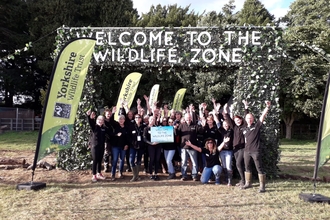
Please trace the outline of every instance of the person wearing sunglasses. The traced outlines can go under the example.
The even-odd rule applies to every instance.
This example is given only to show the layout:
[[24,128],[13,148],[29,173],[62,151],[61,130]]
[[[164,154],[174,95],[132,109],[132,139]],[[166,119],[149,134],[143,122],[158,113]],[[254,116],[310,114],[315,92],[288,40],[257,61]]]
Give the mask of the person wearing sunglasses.
[[220,164],[219,156],[219,152],[217,149],[216,143],[214,139],[212,138],[207,138],[205,144],[204,148],[201,148],[193,144],[188,140],[187,142],[186,140],[186,145],[189,146],[195,150],[205,155],[206,160],[206,164],[202,172],[202,174],[200,180],[202,184],[208,183],[212,175],[212,173],[215,177],[215,184],[218,185],[220,184],[220,177],[222,170],[222,168]]

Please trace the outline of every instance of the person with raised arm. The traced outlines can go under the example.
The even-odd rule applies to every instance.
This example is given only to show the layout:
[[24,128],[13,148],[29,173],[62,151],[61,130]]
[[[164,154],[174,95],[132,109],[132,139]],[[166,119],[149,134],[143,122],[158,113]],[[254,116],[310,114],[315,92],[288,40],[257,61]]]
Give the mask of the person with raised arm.
[[[245,139],[243,134],[243,130],[246,126],[246,122],[245,124],[242,116],[236,115],[232,119],[229,114],[228,111],[228,106],[226,103],[223,109],[223,117],[229,124],[229,126],[233,128],[233,152],[236,163],[236,167],[240,176],[240,181],[236,185],[236,186],[241,187],[243,187],[245,183],[245,174],[244,157]],[[245,109],[245,116],[248,112],[248,104],[247,102],[243,100],[244,105]]]
[[200,180],[202,184],[208,183],[212,175],[212,173],[215,177],[215,184],[218,185],[220,184],[220,177],[222,170],[222,168],[220,164],[219,156],[219,152],[217,149],[216,143],[214,139],[212,138],[207,138],[205,142],[205,147],[201,148],[193,144],[188,140],[187,142],[186,140],[186,145],[201,153],[205,155],[206,161],[206,165],[203,170],[202,173]]
[[96,118],[96,114],[90,110],[89,109],[86,113],[88,117],[88,121],[91,128],[91,131],[89,139],[92,157],[93,161],[92,168],[93,177],[92,175],[92,182],[97,182],[97,180],[102,180],[107,179],[102,175],[101,171],[102,161],[104,153],[105,144],[106,140],[106,136],[112,136],[112,134],[111,130],[106,127],[104,123],[104,116],[101,115]]
[[271,101],[265,101],[266,105],[265,109],[263,111],[258,121],[254,123],[254,118],[253,114],[249,113],[245,116],[245,120],[247,125],[243,132],[245,139],[244,161],[246,170],[245,174],[245,178],[246,182],[242,189],[246,189],[252,187],[251,183],[252,179],[251,157],[253,159],[256,169],[257,169],[260,186],[259,189],[259,193],[265,192],[265,184],[266,176],[263,169],[260,148],[260,131],[264,120],[269,110],[271,105]]
[[112,161],[111,180],[113,181],[115,180],[115,176],[117,165],[118,160],[120,157],[119,174],[118,176],[121,180],[123,177],[123,173],[125,157],[125,154],[129,147],[130,142],[129,129],[129,128],[125,123],[126,118],[125,115],[119,115],[118,122],[114,120],[114,114],[116,111],[116,107],[113,107],[112,112],[113,113],[110,121],[112,126],[114,130],[113,140],[112,153],[113,160]]

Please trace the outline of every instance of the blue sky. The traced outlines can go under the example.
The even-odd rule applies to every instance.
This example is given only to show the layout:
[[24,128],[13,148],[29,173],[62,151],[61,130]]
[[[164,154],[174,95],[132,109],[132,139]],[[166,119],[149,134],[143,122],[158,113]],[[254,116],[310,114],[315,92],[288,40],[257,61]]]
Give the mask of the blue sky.
[[[138,8],[137,9],[139,13],[147,13],[150,9],[151,5],[156,5],[160,4],[164,6],[165,5],[170,5],[177,4],[178,6],[185,7],[190,5],[190,9],[201,14],[205,10],[206,12],[213,11],[213,10],[218,12],[222,10],[223,5],[229,2],[229,0],[179,0],[181,1],[175,0],[133,0],[134,8]],[[295,0],[260,0],[267,10],[277,18],[284,16],[288,11],[291,4]],[[240,10],[242,7],[245,0],[235,0],[236,10]]]

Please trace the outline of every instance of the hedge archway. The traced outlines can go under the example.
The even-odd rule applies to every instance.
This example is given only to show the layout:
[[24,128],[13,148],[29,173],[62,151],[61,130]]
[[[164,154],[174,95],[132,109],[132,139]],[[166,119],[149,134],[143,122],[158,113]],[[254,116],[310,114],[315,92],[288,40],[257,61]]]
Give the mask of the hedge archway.
[[73,137],[72,148],[60,152],[58,158],[58,166],[68,170],[89,168],[91,162],[87,142],[89,128],[84,113],[91,107],[91,103],[100,103],[99,94],[94,85],[97,77],[96,70],[101,71],[106,68],[112,71],[139,72],[146,74],[156,70],[161,74],[172,73],[180,78],[181,71],[193,71],[202,74],[208,72],[215,72],[221,68],[227,68],[236,70],[234,90],[234,113],[242,114],[243,110],[242,99],[250,100],[250,110],[258,118],[265,106],[264,101],[269,99],[272,103],[272,107],[265,121],[265,125],[262,131],[262,150],[264,154],[263,160],[268,177],[277,177],[277,164],[279,160],[279,118],[280,114],[279,103],[279,73],[282,52],[281,43],[282,29],[275,27],[260,27],[250,26],[242,27],[228,26],[224,28],[213,27],[209,28],[115,28],[106,27],[94,28],[76,28],[62,27],[57,30],[55,57],[65,43],[73,38],[82,37],[94,37],[97,41],[94,54],[92,59],[76,119]]

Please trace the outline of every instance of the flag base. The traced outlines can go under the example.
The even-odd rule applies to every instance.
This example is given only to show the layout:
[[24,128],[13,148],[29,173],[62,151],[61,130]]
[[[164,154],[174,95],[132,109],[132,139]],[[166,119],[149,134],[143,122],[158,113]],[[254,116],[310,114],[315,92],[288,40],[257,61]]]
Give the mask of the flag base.
[[18,190],[38,190],[46,187],[46,183],[38,182],[28,182],[26,183],[18,184],[16,188]]
[[298,197],[306,202],[315,203],[315,202],[320,203],[329,203],[330,205],[330,198],[319,194],[312,194],[300,193]]

